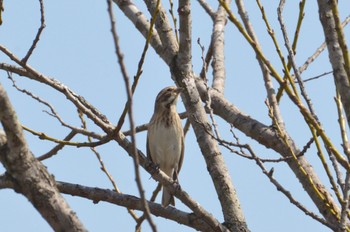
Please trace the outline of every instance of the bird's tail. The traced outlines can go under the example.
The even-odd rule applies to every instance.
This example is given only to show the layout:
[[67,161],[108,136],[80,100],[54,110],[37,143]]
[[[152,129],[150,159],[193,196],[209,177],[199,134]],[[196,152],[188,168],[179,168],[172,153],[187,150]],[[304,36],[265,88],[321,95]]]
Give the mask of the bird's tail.
[[163,187],[162,201],[162,205],[163,207],[167,207],[170,204],[174,206],[175,206],[175,203],[174,196],[170,194],[170,193],[167,189]]

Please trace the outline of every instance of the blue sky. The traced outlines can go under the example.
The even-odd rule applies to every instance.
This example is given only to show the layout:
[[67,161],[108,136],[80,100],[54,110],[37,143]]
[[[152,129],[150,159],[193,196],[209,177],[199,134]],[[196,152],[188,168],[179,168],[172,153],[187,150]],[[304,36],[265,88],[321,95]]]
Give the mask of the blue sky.
[[[28,63],[38,71],[58,80],[86,99],[108,117],[111,122],[116,123],[123,108],[126,97],[124,85],[115,54],[107,11],[106,1],[64,1],[45,1],[46,28],[36,49]],[[330,231],[306,216],[294,206],[272,186],[253,161],[243,159],[222,149],[241,203],[249,228],[253,231]],[[226,30],[225,59],[227,68],[226,97],[245,113],[268,125],[270,121],[264,101],[266,97],[260,70],[253,51],[232,24],[228,23]],[[33,40],[40,22],[38,1],[13,0],[4,2],[3,24],[0,28],[0,42],[18,56],[23,57]],[[95,187],[112,188],[107,178],[100,170],[98,161],[90,149],[66,147],[56,156],[43,162],[57,180]],[[216,194],[192,130],[186,137],[185,160],[179,177],[182,188],[222,222],[222,214]],[[154,100],[157,94],[163,87],[174,84],[170,77],[168,68],[151,48],[147,54],[140,82],[134,97],[134,112],[136,125],[147,123],[152,115]],[[68,202],[89,231],[133,231],[135,224],[124,208],[102,202],[95,204],[85,199],[64,195]],[[48,225],[25,198],[11,190],[0,190],[0,217],[1,231],[50,231]],[[44,112],[47,108],[15,90],[4,72],[0,72],[0,82],[6,89],[23,125],[57,138],[64,138],[70,132]],[[308,91],[325,129],[339,147],[340,143],[334,100],[334,85],[331,75],[305,85]],[[122,192],[138,196],[134,175],[132,159],[114,142],[98,148],[106,165]],[[144,43],[143,38],[120,10],[115,7],[115,13],[120,42],[129,76],[135,76]],[[305,16],[296,55],[298,66],[302,64],[324,40],[323,32],[318,17],[318,8],[315,2],[306,2]],[[46,86],[21,77],[15,77],[19,86],[31,91],[51,103],[67,123],[80,126],[75,108],[65,97]],[[201,68],[201,52],[196,43],[198,37],[207,49],[213,22],[194,0],[192,4],[193,24],[193,69],[197,74]],[[246,1],[246,7],[263,49],[268,58],[281,73],[282,68],[272,43],[261,20],[261,15],[254,1]],[[281,109],[289,132],[301,148],[311,136],[296,109],[287,99],[282,99]],[[286,164],[274,164],[275,176],[299,200],[311,210],[316,210]],[[303,78],[309,78],[331,70],[328,60],[328,55],[326,51],[303,74]],[[284,54],[286,54],[277,19],[276,6],[278,2],[262,1]],[[293,36],[298,10],[298,1],[289,1],[285,8],[284,15],[288,30]],[[26,133],[28,143],[33,153],[38,156],[46,152],[55,145]],[[235,130],[241,141],[251,143],[256,153],[263,157],[279,158],[274,152],[264,148]],[[193,231],[173,222],[155,217],[159,231]],[[329,185],[313,147],[307,156],[325,185]],[[141,170],[146,196],[150,196],[156,184],[145,171]],[[232,139],[228,125],[218,118],[221,136],[228,140]],[[342,20],[349,14],[350,1],[339,1]],[[137,147],[145,152],[146,132],[137,135]],[[178,111],[183,113],[184,109],[181,99],[178,104]],[[180,210],[189,211],[186,207],[176,200]],[[0,54],[0,62],[10,62],[4,55]],[[147,12],[141,1],[136,1],[143,12]],[[90,121],[88,127],[101,133]],[[347,27],[345,31],[349,43],[350,31]],[[77,136],[74,141],[85,141],[83,137]],[[144,223],[143,231],[149,231],[148,224]],[[210,4],[216,9],[216,1],[210,0]],[[123,129],[127,130],[129,126],[126,122]],[[0,174],[5,171],[0,165]]]

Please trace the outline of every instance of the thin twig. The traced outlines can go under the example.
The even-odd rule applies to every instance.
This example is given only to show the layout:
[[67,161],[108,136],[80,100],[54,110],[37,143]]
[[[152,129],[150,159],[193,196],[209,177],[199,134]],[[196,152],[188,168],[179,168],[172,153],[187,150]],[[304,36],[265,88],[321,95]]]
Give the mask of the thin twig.
[[[270,24],[265,13],[264,7],[262,5],[260,1],[261,0],[256,1],[260,10],[268,32],[274,44],[276,50],[279,57],[284,70],[283,82],[281,84],[280,89],[285,89],[289,83],[291,87],[296,98],[299,99],[298,91],[296,89],[294,82],[290,73],[290,70],[287,63],[286,62],[279,45],[274,31],[270,25]],[[277,101],[279,101],[280,97],[279,93],[276,95]]]
[[[213,110],[211,107],[211,99],[209,93],[210,87],[208,86],[207,79],[205,74],[205,72],[203,77],[202,77],[204,81],[204,85],[206,86],[206,94],[207,98],[205,102],[205,106],[207,113],[208,111],[211,119],[213,129],[215,134],[217,138],[219,138],[221,137],[218,130],[218,125],[215,120],[213,112]],[[200,46],[202,53],[201,57],[202,61],[202,65],[203,69],[206,69],[207,65],[207,64],[204,57],[204,53],[205,49],[203,45],[200,43],[200,39],[198,37],[197,44]]]
[[[65,145],[66,144],[60,143],[46,153],[36,158],[40,161],[50,158],[58,153]],[[65,141],[70,141],[77,133],[77,132],[73,130],[62,140]]]
[[[159,182],[156,188],[153,192],[151,197],[149,201],[152,202],[154,202],[156,198],[162,187],[162,186]],[[146,218],[145,213],[140,217],[139,218],[137,222],[137,225],[135,227],[135,232],[141,232],[141,227],[142,223],[145,219]]]
[[[136,134],[137,133],[142,132],[147,130],[148,128],[148,123],[146,123],[135,127]],[[179,113],[180,118],[183,119],[187,118],[187,112],[181,112],[183,113]],[[126,136],[130,136],[132,132],[131,130],[126,130],[128,131],[124,131],[123,134]]]
[[[206,132],[214,138],[219,144],[220,145],[227,149],[232,153],[234,153],[242,157],[247,159],[254,160],[254,157],[243,152],[242,148],[243,148],[241,144],[238,142],[236,143],[230,142],[214,136],[211,132],[211,131],[206,130]],[[285,162],[293,158],[292,156],[288,156],[284,157],[276,159],[270,159],[260,158],[259,156],[259,160],[264,163],[274,163]],[[238,138],[233,131],[231,126],[231,128],[230,131],[234,138],[238,141]],[[300,157],[304,155],[304,154],[305,153],[301,152],[296,156],[299,157]],[[231,147],[236,147],[240,148],[240,151],[235,150]]]
[[[299,67],[299,71],[300,73],[304,72],[313,61],[323,52],[327,45],[326,42],[323,42],[309,58],[305,61],[303,65]],[[342,23],[342,24],[343,29],[346,25],[347,26],[350,21],[350,15],[345,18],[345,19]]]
[[[299,2],[299,13],[298,17],[297,24],[294,35],[293,42],[291,47],[293,54],[296,54],[296,48],[299,36],[299,34],[304,17],[305,13],[304,12],[306,0],[303,0]],[[280,101],[281,97],[285,88],[281,87],[278,89],[277,96],[278,101]],[[288,59],[287,66],[289,72],[292,66],[290,59],[289,61]],[[285,81],[287,77],[287,75],[286,74],[284,77]]]
[[[153,29],[157,15],[159,11],[159,7],[160,1],[157,2],[157,7],[153,15],[151,20],[150,27],[145,43],[140,59],[138,63],[138,68],[135,77],[134,76],[134,81],[131,87],[131,91],[132,95],[133,95],[136,89],[139,80],[142,73],[142,69],[149,46],[150,41],[152,37],[153,31]],[[115,130],[117,134],[118,133],[123,125],[127,113],[128,113],[129,108],[129,104],[128,100],[125,104],[123,111],[119,119]],[[123,59],[123,55],[121,54],[117,54],[118,58],[118,61],[123,73],[123,76],[128,76]],[[113,36],[117,38],[114,38],[115,44],[119,44],[117,35],[115,29],[112,29]],[[115,23],[114,22],[113,28],[115,27]]]
[[40,38],[41,35],[46,25],[45,24],[45,13],[43,0],[39,0],[40,6],[41,23],[37,33],[33,42],[27,53],[23,59],[22,60],[22,61],[24,64],[27,63],[28,60],[31,55],[36,47],[38,42],[39,42]]
[[339,93],[337,91],[337,94],[335,98],[335,100],[337,107],[338,117],[338,121],[340,129],[342,141],[342,144],[344,152],[347,156],[347,157],[350,162],[350,147],[349,140],[347,135],[346,126],[345,120],[343,114],[343,107],[341,101],[341,97]]
[[314,213],[310,211],[293,197],[291,193],[284,188],[273,176],[273,170],[267,171],[264,165],[259,159],[249,145],[248,144],[243,146],[245,146],[245,147],[254,158],[257,164],[265,175],[269,178],[270,182],[277,188],[277,190],[284,194],[293,205],[294,205],[307,215],[324,225],[334,230],[334,229],[333,225],[329,224],[326,220],[320,217]]
[[328,71],[330,72],[325,72],[322,74],[309,78],[308,78],[302,81],[305,83],[313,80],[314,80],[318,79],[322,77],[333,73],[333,71]]
[[[322,139],[324,143],[334,154],[336,158],[343,167],[350,170],[350,166],[343,156],[337,149],[334,145],[321,126],[303,104],[300,99],[293,93],[297,93],[288,86],[290,85],[285,85],[285,90],[292,102],[299,108],[300,112],[303,116],[309,123],[315,129]],[[285,82],[281,76],[264,55],[260,48],[256,46],[256,44],[252,38],[242,26],[242,25],[237,18],[232,12],[226,2],[222,0],[218,0],[223,7],[224,7],[228,14],[230,21],[234,24],[254,50],[259,58],[263,61],[270,71],[271,74],[280,85],[284,85]]]
[[[212,43],[210,43],[210,44],[205,57],[205,62],[203,63],[207,65],[204,66],[203,65],[200,73],[200,77],[203,79],[206,79],[206,74],[208,71],[208,65],[210,62],[212,58],[213,54]],[[199,38],[198,39],[199,41]]]
[[[90,147],[90,150],[94,153],[100,164],[102,172],[106,174],[107,177],[111,183],[114,189],[117,193],[121,193],[121,192],[117,186],[116,182],[115,182],[113,177],[109,172],[106,167],[99,152],[97,151],[95,147]],[[82,124],[82,128],[83,128],[87,129],[87,125],[85,120],[84,118],[84,114],[80,111],[78,109],[78,114]],[[132,217],[136,222],[138,219],[138,217],[132,209],[127,208],[128,213],[132,216]],[[92,138],[90,137],[88,137],[88,141],[91,143],[92,142]]]
[[290,44],[288,35],[282,14],[285,2],[285,0],[281,0],[279,6],[277,10],[278,14],[278,20],[280,24],[283,36],[285,42],[285,46],[287,49],[289,56],[289,61],[291,64],[294,71],[295,76],[298,81],[299,86],[300,88],[301,94],[304,98],[313,117],[319,122],[319,121],[311,101],[305,89],[303,81],[301,77],[301,73],[300,73],[296,63],[294,54],[295,52]]
[[70,146],[81,147],[94,147],[102,145],[111,140],[111,139],[97,141],[95,142],[72,142],[67,140],[63,140],[57,139],[46,134],[42,132],[38,132],[27,127],[23,125],[22,126],[23,130],[27,131],[36,136],[38,136],[39,139],[43,140],[47,140],[58,144]]
[[169,0],[170,7],[169,12],[172,18],[174,26],[174,31],[176,38],[177,43],[179,43],[178,32],[177,23],[177,19],[174,13],[174,5],[172,0]]
[[[95,139],[102,140],[107,142],[104,137],[97,133],[92,131],[88,131],[84,129],[79,127],[75,127],[66,123],[63,120],[51,104],[41,98],[40,97],[25,89],[20,88],[16,83],[15,79],[12,77],[12,73],[8,71],[7,70],[8,77],[12,82],[14,88],[19,91],[29,96],[33,99],[46,106],[50,109],[51,113],[45,110],[42,112],[44,112],[51,116],[55,118],[60,122],[62,126],[66,127],[78,133],[95,138]],[[33,134],[41,136],[44,133],[40,133],[36,132],[38,133],[33,133]],[[73,143],[70,145],[77,146],[77,143]],[[52,139],[58,141],[63,141],[56,139]],[[67,144],[71,144],[68,141]],[[32,133],[32,131],[28,131],[30,132]],[[64,142],[61,144],[65,144]],[[87,145],[83,145],[81,146],[85,146]],[[98,145],[93,145],[95,146],[99,145],[97,144]]]
[[[135,127],[133,119],[133,108],[132,106],[133,102],[132,95],[133,95],[131,87],[130,88],[129,78],[126,71],[125,66],[123,62],[123,55],[120,48],[119,43],[119,39],[118,35],[116,31],[116,25],[114,16],[113,11],[113,7],[112,0],[107,0],[108,8],[108,12],[111,24],[111,29],[114,41],[114,45],[116,50],[116,54],[118,58],[118,61],[122,70],[122,72],[128,99],[127,101],[128,113],[131,131],[132,131],[131,137],[132,147],[132,152],[135,158],[133,159],[134,163],[134,167],[136,179],[136,183],[139,191],[140,196],[145,212],[146,217],[151,227],[153,232],[157,231],[156,225],[154,223],[151,217],[151,213],[145,196],[141,181],[140,173],[139,168],[139,159],[137,151],[136,140],[136,135]],[[160,2],[160,0],[157,1]]]
[[[295,61],[294,51],[293,51],[291,46],[289,40],[286,28],[282,14],[285,2],[285,0],[280,0],[279,6],[277,10],[278,16],[278,20],[280,24],[285,43],[289,56],[289,61],[292,66],[297,80],[300,88],[301,94],[304,98],[312,115],[315,119],[321,125],[316,114],[311,101],[305,89],[303,81],[300,73]],[[318,138],[314,129],[310,126],[311,133],[312,133],[315,141],[316,147],[318,151],[317,153],[320,160],[331,184],[334,192],[336,195],[339,202],[342,202],[343,200],[336,183],[330,170],[329,166],[326,161]]]

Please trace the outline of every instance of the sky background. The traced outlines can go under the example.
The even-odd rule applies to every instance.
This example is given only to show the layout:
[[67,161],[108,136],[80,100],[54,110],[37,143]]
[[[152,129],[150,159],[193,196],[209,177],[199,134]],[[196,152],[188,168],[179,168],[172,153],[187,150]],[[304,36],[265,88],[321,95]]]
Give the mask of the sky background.
[[[78,0],[64,1],[45,1],[46,28],[36,49],[28,62],[36,70],[59,81],[86,99],[116,124],[122,111],[126,99],[125,88],[116,57],[111,34],[106,1]],[[289,232],[296,231],[330,231],[325,227],[306,216],[288,201],[267,179],[253,161],[244,159],[222,148],[228,167],[249,227],[251,231]],[[229,22],[226,28],[225,43],[225,59],[227,75],[225,96],[241,110],[268,126],[271,122],[265,104],[266,95],[260,70],[253,51],[234,26]],[[4,2],[3,23],[0,27],[0,44],[5,46],[19,57],[23,57],[32,43],[40,23],[39,2],[31,0],[12,0]],[[94,187],[112,188],[93,153],[87,148],[65,147],[59,154],[43,163],[57,180]],[[215,191],[192,130],[190,130],[185,142],[185,159],[179,178],[181,187],[222,222],[222,214]],[[152,115],[155,97],[162,88],[174,84],[170,77],[168,67],[150,47],[143,68],[143,73],[134,97],[134,118],[136,125],[147,123]],[[133,231],[135,224],[124,208],[104,202],[94,204],[86,199],[64,195],[72,208],[89,231]],[[50,227],[24,197],[11,190],[0,190],[0,219],[1,231],[51,231]],[[69,133],[58,121],[44,112],[47,108],[14,89],[5,72],[0,72],[0,81],[7,91],[22,124],[33,129],[61,139]],[[315,81],[307,83],[306,87],[325,130],[339,148],[341,143],[337,121],[336,107],[333,98],[335,94],[332,76],[328,75]],[[132,160],[114,141],[98,148],[108,170],[113,176],[120,190],[125,193],[138,196]],[[121,47],[129,76],[135,76],[144,43],[143,37],[115,5],[114,10]],[[305,17],[300,34],[296,57],[297,64],[301,66],[324,40],[323,32],[319,21],[316,1],[307,1],[305,11]],[[34,93],[52,104],[65,122],[77,126],[81,125],[75,108],[63,95],[39,83],[14,75],[18,85]],[[212,27],[211,19],[196,1],[192,1],[193,40],[192,55],[194,72],[199,74],[202,64],[200,47],[195,43],[199,37],[202,44],[208,49]],[[265,54],[280,73],[282,68],[255,1],[245,1],[246,7]],[[288,131],[299,147],[303,147],[311,137],[296,108],[284,97],[281,103],[281,109]],[[301,202],[312,211],[318,212],[287,166],[281,163],[265,165],[275,169],[274,176]],[[276,8],[278,1],[264,1],[263,5],[285,56],[286,52],[278,23]],[[299,1],[288,1],[283,14],[289,34],[292,39],[296,24]],[[326,51],[301,76],[306,79],[331,70]],[[31,150],[38,157],[56,145],[26,133],[26,137]],[[233,130],[243,143],[250,143],[260,157],[279,158],[276,154],[244,136],[237,130]],[[168,220],[153,217],[160,231],[193,231]],[[329,185],[313,146],[306,155],[325,185]],[[142,178],[147,197],[151,196],[156,184],[149,174],[141,169]],[[232,141],[229,125],[217,118],[221,135],[224,139]],[[350,1],[339,0],[342,20],[350,14]],[[145,153],[146,131],[137,135],[137,147]],[[135,1],[142,11],[149,17],[142,1]],[[189,210],[177,199],[176,204],[182,210]],[[178,111],[183,113],[184,109],[181,99],[178,104]],[[0,62],[10,62],[4,55],[0,53]],[[88,128],[102,133],[89,121]],[[348,27],[344,30],[349,44],[350,32]],[[73,141],[86,141],[84,137],[76,136]],[[216,0],[207,1],[216,10]],[[143,231],[151,231],[144,222]],[[126,122],[122,130],[127,130],[130,125]],[[207,74],[211,82],[211,69]],[[169,1],[163,1],[167,9]],[[235,15],[238,10],[232,5]],[[4,169],[0,164],[0,174]]]

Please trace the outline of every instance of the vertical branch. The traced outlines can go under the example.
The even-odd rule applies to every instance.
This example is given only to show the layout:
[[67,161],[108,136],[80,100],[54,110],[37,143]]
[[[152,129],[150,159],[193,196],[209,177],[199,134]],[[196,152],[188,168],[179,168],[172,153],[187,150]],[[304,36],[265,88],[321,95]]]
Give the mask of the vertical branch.
[[191,5],[189,0],[180,0],[179,2],[179,6],[178,10],[180,22],[179,23],[179,28],[180,34],[179,32],[180,40],[179,49],[177,61],[182,70],[188,73],[192,72],[192,52],[191,54],[192,48],[192,27],[191,29],[192,24],[191,13],[190,15],[191,9]]
[[311,100],[308,95],[305,89],[303,79],[302,81],[301,75],[297,66],[295,59],[293,48],[290,44],[289,39],[284,21],[282,14],[285,2],[285,0],[281,0],[277,11],[278,15],[278,18],[281,28],[285,43],[285,48],[286,46],[289,56],[289,61],[288,61],[292,66],[294,73],[300,87],[301,94],[304,98],[313,117],[318,121],[318,119],[312,104]]
[[[157,3],[155,11],[154,11],[151,19],[150,28],[147,35],[143,51],[141,55],[141,57],[138,64],[138,68],[136,74],[134,78],[134,81],[131,87],[131,91],[133,95],[135,91],[140,77],[142,73],[142,69],[146,55],[147,52],[149,47],[149,44],[153,34],[153,27],[155,23],[159,11],[160,1],[161,0],[158,0]],[[118,133],[123,125],[127,112],[128,114],[129,107],[128,109],[129,104],[130,103],[126,102],[124,109],[118,121],[115,131]],[[125,69],[123,66],[122,69],[124,68]]]
[[[296,52],[296,48],[299,36],[300,29],[304,18],[305,13],[304,12],[306,0],[301,0],[299,4],[299,12],[297,24],[294,35],[292,46],[292,48],[291,48],[294,55]],[[278,90],[277,97],[277,98],[279,102],[281,98],[284,90],[281,86]],[[288,72],[291,68],[291,63],[288,59],[287,66]],[[285,80],[287,77],[287,75],[285,75],[284,78]]]
[[[94,153],[100,164],[100,167],[103,172],[104,172],[111,183],[114,189],[117,193],[121,193],[113,177],[109,172],[106,167],[99,152],[97,151],[95,147],[90,147],[90,150]],[[87,125],[82,112],[78,110],[78,114],[81,122],[82,124],[82,128],[87,129]],[[132,209],[127,208],[128,213],[130,214],[133,219],[137,222],[139,218],[138,217]],[[88,136],[88,140],[91,144],[93,142],[91,136]]]
[[214,184],[222,209],[226,226],[233,231],[249,231],[245,219],[242,209],[226,165],[218,146],[217,142],[210,134],[212,129],[202,104],[198,90],[196,86],[192,70],[191,53],[191,25],[191,9],[190,0],[180,0],[178,10],[180,18],[180,43],[179,52],[175,64],[171,67],[172,75],[175,77],[177,84],[185,89],[183,96],[182,95],[189,119],[193,128],[202,153],[207,165],[207,168]]
[[338,40],[340,47],[341,47],[344,61],[344,67],[348,77],[348,81],[350,84],[350,60],[348,48],[346,43],[346,39],[344,33],[341,23],[338,10],[338,2],[335,0],[331,0],[332,6],[332,10],[335,23],[335,28],[338,36]]
[[[284,70],[285,75],[284,75],[283,79],[283,83],[280,88],[286,88],[286,87],[289,83],[293,91],[293,93],[299,100],[299,95],[294,82],[291,75],[290,74],[290,69],[287,64],[281,50],[276,37],[274,31],[271,27],[267,18],[264,8],[261,3],[260,0],[257,0],[257,3],[260,10],[262,14],[262,17],[265,23],[268,33],[270,36],[273,42],[282,65]],[[277,98],[279,101],[279,97],[277,94]]]
[[[348,126],[350,125],[350,83],[348,75],[346,68],[344,57],[346,51],[341,48],[343,47],[339,44],[343,39],[338,37],[342,34],[338,34],[337,29],[340,30],[341,26],[336,22],[332,8],[337,6],[328,3],[328,1],[322,0],[318,0],[319,16],[323,29],[326,40],[329,56],[330,63],[332,64],[334,80],[336,85],[337,90],[340,94],[342,103],[344,107],[346,118],[347,118]],[[344,41],[340,43],[346,43]]]
[[132,152],[134,156],[134,166],[136,181],[143,207],[144,207],[145,215],[151,227],[153,232],[157,231],[156,226],[152,220],[150,211],[144,192],[141,181],[139,169],[139,158],[136,145],[136,135],[135,137],[136,132],[134,123],[133,118],[133,110],[132,103],[133,105],[132,93],[129,81],[129,78],[126,72],[125,66],[123,62],[123,55],[120,50],[119,43],[119,39],[115,29],[115,21],[113,13],[112,0],[107,0],[108,6],[108,11],[111,23],[111,29],[113,36],[116,52],[123,76],[128,99],[127,99],[129,111],[128,113],[130,125],[131,135]]
[[[277,8],[278,17],[285,43],[289,56],[289,61],[294,71],[294,73],[300,87],[301,94],[304,98],[313,117],[318,121],[318,118],[313,107],[311,100],[308,95],[305,89],[303,80],[302,80],[300,72],[296,64],[295,59],[293,48],[290,44],[286,28],[282,14],[285,2],[285,0],[281,0],[278,9]],[[313,128],[310,129],[313,135],[318,152],[317,153],[322,163],[324,169],[332,186],[334,192],[337,197],[339,202],[344,201],[340,194],[335,181],[328,165],[326,161],[318,138]]]
[[172,0],[169,0],[170,7],[169,12],[172,18],[174,27],[174,31],[176,38],[177,43],[179,43],[178,32],[177,23],[177,19],[174,13],[174,5]]
[[348,170],[345,178],[344,195],[344,199],[341,205],[342,206],[340,218],[340,222],[339,229],[343,232],[349,231],[347,224],[349,221],[348,212],[349,214],[349,204],[350,180],[350,174]]
[[[225,66],[224,46],[225,38],[225,27],[227,20],[225,10],[220,4],[215,16],[211,42],[213,59],[212,63],[213,73],[213,82],[212,87],[218,91],[222,93],[224,92],[225,82],[226,77]],[[231,0],[228,0],[227,3],[230,4]]]
[[340,128],[341,135],[342,141],[343,144],[342,144],[344,152],[346,155],[349,161],[350,161],[350,146],[345,126],[346,124],[343,115],[343,108],[341,102],[341,98],[338,92],[335,99],[335,100],[337,107],[338,116],[338,120]]
[[[269,70],[262,60],[257,57],[258,62],[262,73],[265,85],[269,105],[272,107],[273,111],[274,117],[276,120],[276,122],[280,128],[285,128],[283,119],[280,113],[280,111],[277,99],[275,93],[275,89],[273,85],[273,83],[271,79]],[[244,24],[244,26],[247,32],[254,42],[255,42],[256,46],[260,48],[260,46],[259,42],[252,25],[249,19],[249,17],[242,0],[236,0],[236,4],[238,8],[238,12]]]

